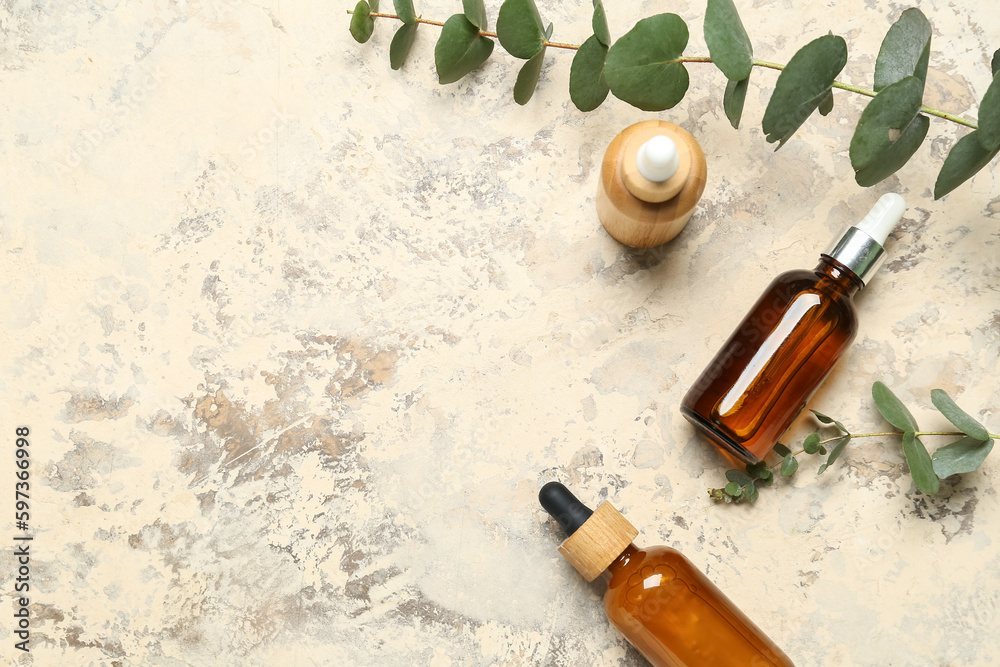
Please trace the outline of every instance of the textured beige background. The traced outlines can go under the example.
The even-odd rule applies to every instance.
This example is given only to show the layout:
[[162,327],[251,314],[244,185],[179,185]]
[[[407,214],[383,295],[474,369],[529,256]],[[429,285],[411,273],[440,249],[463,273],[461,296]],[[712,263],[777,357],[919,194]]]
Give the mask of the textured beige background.
[[[758,127],[777,73],[755,71],[740,132],[721,113],[722,75],[710,65],[692,65],[690,96],[671,112],[647,115],[612,99],[593,114],[580,114],[568,101],[569,52],[549,52],[537,96],[524,108],[511,102],[518,62],[501,52],[466,81],[440,88],[432,71],[435,28],[421,27],[410,63],[399,73],[388,68],[391,22],[380,22],[369,45],[350,40],[345,2],[33,3],[15,0],[0,10],[0,154],[3,463],[0,480],[2,610],[13,610],[13,429],[19,423],[32,428],[32,653],[16,660],[33,665],[639,665],[643,661],[605,622],[598,596],[557,554],[558,534],[535,503],[538,486],[558,477],[592,503],[609,497],[642,531],[642,542],[675,545],[703,569],[801,665],[993,665],[1000,662],[1000,509],[996,458],[931,499],[915,491],[896,439],[859,440],[822,479],[808,461],[794,480],[765,491],[756,507],[715,507],[705,495],[726,469],[677,414],[680,397],[763,286],[781,270],[811,266],[830,238],[887,191],[902,192],[911,208],[890,243],[892,260],[858,301],[862,312],[859,340],[811,404],[861,431],[884,429],[868,393],[876,378],[895,388],[927,428],[946,426],[930,407],[929,390],[942,386],[997,432],[1000,341],[1000,191],[989,169],[941,202],[932,201],[933,178],[961,130],[937,119],[911,165],[870,191],[855,186],[846,150],[864,99],[838,91],[832,115],[813,118],[776,154]],[[702,204],[687,229],[661,252],[633,252],[608,239],[594,216],[593,193],[603,147],[626,125],[651,116],[674,120],[698,136],[709,159],[709,181]],[[876,1],[796,2],[738,2],[758,57],[785,63],[800,45],[830,30],[846,37],[852,55],[841,79],[868,86],[880,40],[904,6]],[[928,101],[969,117],[987,86],[1000,23],[992,4],[934,1],[920,4],[935,26]],[[690,22],[692,55],[704,55],[701,2],[607,2],[612,34],[620,37],[638,17],[674,10]],[[557,40],[579,42],[589,36],[590,2],[538,2]],[[0,657],[14,655],[11,613],[0,611]],[[425,17],[444,19],[460,4],[417,2]],[[814,427],[803,417],[790,432],[798,440]],[[493,26],[499,1],[487,2]]]

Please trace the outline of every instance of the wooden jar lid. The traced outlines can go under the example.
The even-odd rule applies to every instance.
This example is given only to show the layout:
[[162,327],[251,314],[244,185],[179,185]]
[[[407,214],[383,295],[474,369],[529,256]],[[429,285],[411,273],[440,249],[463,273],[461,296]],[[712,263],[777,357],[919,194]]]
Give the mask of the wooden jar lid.
[[634,539],[639,532],[621,513],[608,502],[603,502],[588,520],[560,545],[559,551],[588,582],[597,578],[625,549]]

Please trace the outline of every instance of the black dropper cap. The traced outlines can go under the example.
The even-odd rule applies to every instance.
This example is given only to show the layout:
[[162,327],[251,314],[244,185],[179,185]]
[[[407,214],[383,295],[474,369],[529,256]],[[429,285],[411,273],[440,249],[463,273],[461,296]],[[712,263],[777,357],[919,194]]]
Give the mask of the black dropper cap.
[[545,484],[539,492],[539,501],[542,506],[561,526],[567,535],[571,535],[591,517],[594,512],[578,500],[563,484],[554,481]]

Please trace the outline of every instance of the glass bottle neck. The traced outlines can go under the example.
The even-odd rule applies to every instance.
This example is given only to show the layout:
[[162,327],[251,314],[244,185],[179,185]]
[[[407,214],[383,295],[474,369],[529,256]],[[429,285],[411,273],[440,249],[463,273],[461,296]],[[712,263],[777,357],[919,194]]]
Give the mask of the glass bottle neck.
[[636,558],[640,550],[633,542],[625,548],[619,556],[614,559],[602,573],[601,576],[606,583],[610,582],[615,573],[620,571],[627,567],[634,558]]
[[864,286],[862,280],[853,272],[841,263],[827,255],[821,255],[820,261],[814,271],[820,278],[818,287],[826,286],[842,293],[847,297],[851,297]]

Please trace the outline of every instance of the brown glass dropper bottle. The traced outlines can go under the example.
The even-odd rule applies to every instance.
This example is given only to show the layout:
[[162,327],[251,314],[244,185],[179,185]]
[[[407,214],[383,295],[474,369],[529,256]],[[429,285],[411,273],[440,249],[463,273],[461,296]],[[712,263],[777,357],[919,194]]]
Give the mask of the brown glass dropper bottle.
[[560,524],[568,536],[558,549],[589,582],[601,575],[608,584],[603,603],[609,620],[655,667],[793,667],[791,660],[705,576],[678,551],[664,546],[639,548],[631,542],[639,533],[609,502],[603,502],[594,512],[585,506],[560,482],[549,482],[539,491],[539,500],[544,509]]
[[753,465],[766,456],[849,347],[859,328],[853,295],[870,280],[885,259],[884,242],[905,211],[905,203],[899,194],[884,194],[864,219],[847,229],[820,258],[818,266],[812,270],[789,271],[775,277],[685,395],[680,412],[727,456]]

